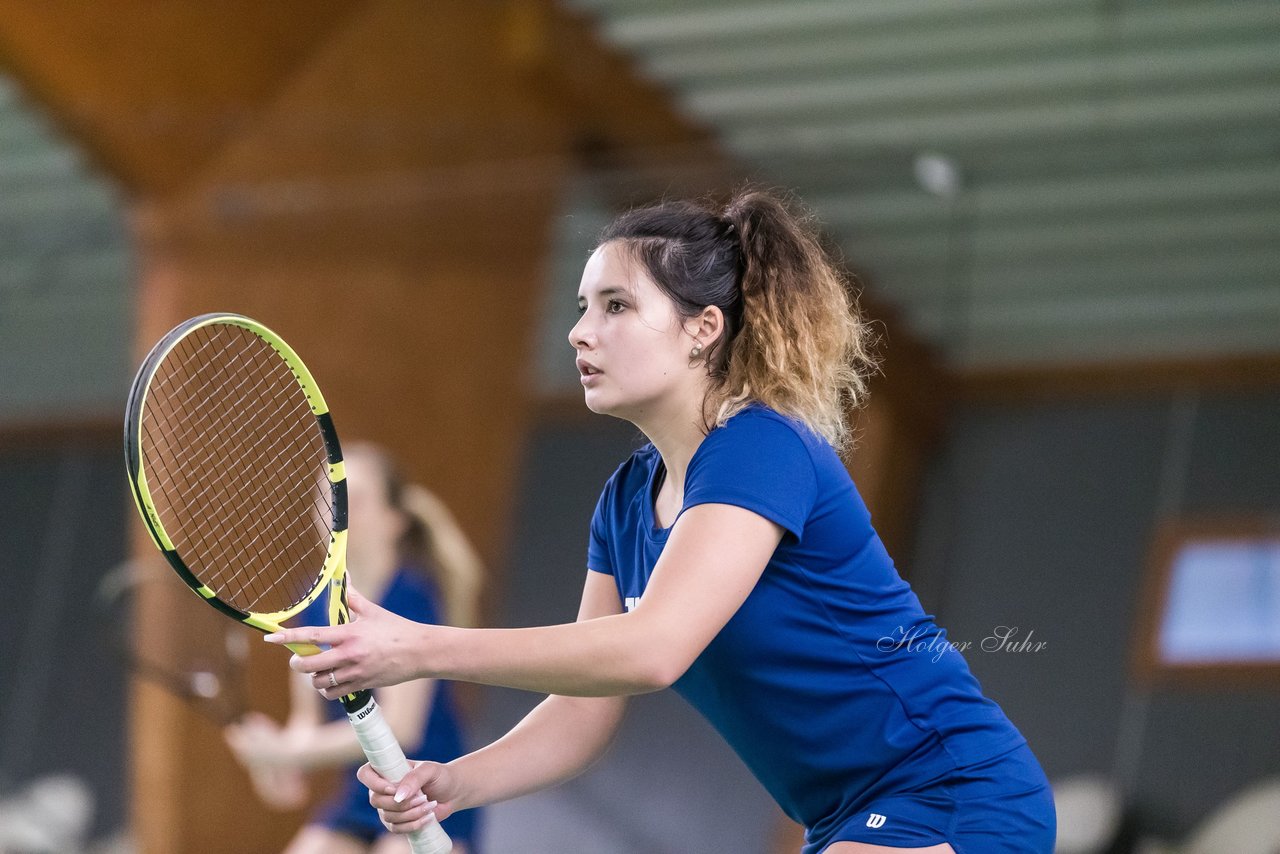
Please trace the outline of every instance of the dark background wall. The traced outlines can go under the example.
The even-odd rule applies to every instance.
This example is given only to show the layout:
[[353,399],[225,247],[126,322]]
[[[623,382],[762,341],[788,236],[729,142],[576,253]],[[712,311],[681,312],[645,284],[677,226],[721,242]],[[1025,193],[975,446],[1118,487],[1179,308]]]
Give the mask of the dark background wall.
[[116,444],[74,440],[32,447],[0,448],[0,588],[3,592],[3,617],[0,621],[0,684],[5,685],[0,707],[0,796],[17,794],[22,784],[49,774],[73,774],[85,781],[96,800],[95,827],[100,831],[119,828],[127,812],[125,720],[127,697],[122,664],[107,642],[103,614],[94,603],[98,582],[125,557],[125,519],[127,492],[121,455]]
[[1132,788],[1134,818],[1147,830],[1172,838],[1185,832],[1230,794],[1259,777],[1280,772],[1280,745],[1274,738],[1277,696],[1274,690],[1158,688],[1148,692],[1130,683],[1129,661],[1143,575],[1156,523],[1166,515],[1280,513],[1280,459],[1274,443],[1280,432],[1280,394],[1266,393],[1177,393],[1051,403],[975,404],[959,408],[926,478],[914,558],[905,568],[924,604],[956,639],[978,644],[999,626],[1018,626],[1017,638],[1048,643],[1040,652],[970,652],[969,662],[983,685],[1025,733],[1052,778],[1087,771],[1114,772]]

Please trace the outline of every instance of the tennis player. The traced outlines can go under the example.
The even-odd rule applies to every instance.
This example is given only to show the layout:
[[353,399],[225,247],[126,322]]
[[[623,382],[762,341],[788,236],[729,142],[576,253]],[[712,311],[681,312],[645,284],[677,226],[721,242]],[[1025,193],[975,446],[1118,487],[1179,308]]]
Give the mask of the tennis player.
[[[390,612],[425,624],[473,625],[480,577],[479,561],[441,501],[422,488],[405,482],[391,458],[379,447],[360,442],[344,449],[348,488],[349,537],[348,556],[350,577]],[[226,738],[240,762],[246,766],[263,801],[278,808],[297,808],[307,798],[306,771],[319,768],[350,766],[340,791],[314,814],[288,846],[286,854],[391,854],[410,851],[406,837],[389,835],[353,772],[364,755],[339,704],[323,702],[303,675],[292,674],[291,713],[284,728],[265,715],[254,714],[226,731]],[[404,750],[439,761],[448,761],[464,754],[462,730],[448,682],[421,679],[379,689],[378,702]],[[461,811],[442,824],[455,843],[454,852],[474,854],[478,815]],[[327,623],[323,597],[293,621],[300,624]]]
[[895,851],[1048,854],[1054,846],[1055,814],[1048,782],[1022,735],[982,690],[962,657],[897,573],[837,452],[847,445],[847,408],[862,401],[870,365],[867,331],[840,276],[803,217],[773,195],[747,191],[721,209],[697,203],[670,203],[626,213],[609,227],[585,267],[578,296],[581,319],[570,332],[588,408],[632,422],[650,439],[608,479],[591,521],[586,580],[577,623],[544,627],[468,630],[413,624],[353,596],[359,619],[347,626],[297,629],[270,639],[333,644],[330,652],[291,661],[326,696],[424,678],[447,678],[544,692],[551,695],[496,743],[445,764],[422,762],[396,787],[365,766],[358,773],[387,824],[399,833],[417,828],[430,810],[443,817],[553,785],[582,771],[604,750],[621,719],[626,696],[673,687],[713,724],[787,813],[806,828],[805,854],[858,854]]

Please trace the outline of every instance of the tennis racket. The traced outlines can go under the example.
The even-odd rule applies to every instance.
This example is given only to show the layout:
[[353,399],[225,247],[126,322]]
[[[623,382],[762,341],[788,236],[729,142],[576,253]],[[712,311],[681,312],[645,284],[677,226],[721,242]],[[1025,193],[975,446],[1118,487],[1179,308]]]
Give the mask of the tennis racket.
[[[148,533],[181,579],[212,606],[232,618],[264,632],[273,632],[328,590],[328,614],[330,625],[348,622],[345,553],[347,530],[346,482],[341,451],[328,408],[315,381],[297,354],[278,336],[258,322],[239,315],[220,313],[197,316],[172,329],[148,354],[134,380],[125,413],[125,455],[132,491]],[[386,779],[398,781],[411,769],[369,689],[340,698],[370,764]],[[414,854],[442,854],[453,848],[449,838],[435,820],[409,837]],[[310,645],[290,645],[295,654],[316,654],[320,649]]]

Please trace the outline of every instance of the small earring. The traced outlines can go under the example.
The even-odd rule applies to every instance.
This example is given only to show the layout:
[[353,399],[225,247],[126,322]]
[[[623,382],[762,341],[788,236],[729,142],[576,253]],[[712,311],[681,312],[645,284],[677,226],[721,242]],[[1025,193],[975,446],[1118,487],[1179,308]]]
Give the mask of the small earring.
[[699,342],[694,345],[691,351],[690,357],[694,359],[698,358],[702,352],[704,346]]

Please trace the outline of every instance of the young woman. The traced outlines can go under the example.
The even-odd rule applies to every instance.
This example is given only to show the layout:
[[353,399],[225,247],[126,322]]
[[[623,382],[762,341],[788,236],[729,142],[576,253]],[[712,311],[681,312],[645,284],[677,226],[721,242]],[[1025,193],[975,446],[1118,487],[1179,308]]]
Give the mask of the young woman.
[[[351,581],[391,612],[425,624],[473,625],[480,577],[480,563],[446,507],[426,490],[405,482],[386,453],[369,443],[345,448],[349,512],[348,561]],[[293,673],[290,718],[283,728],[265,715],[253,714],[226,731],[227,742],[249,771],[263,800],[277,808],[295,808],[307,800],[306,770],[350,765],[351,771],[338,794],[316,812],[288,846],[287,854],[392,854],[409,850],[406,838],[388,834],[354,774],[354,766],[365,757],[338,703],[324,703],[305,678]],[[446,762],[464,753],[459,723],[448,683],[422,679],[380,689],[377,698],[402,746],[413,754]],[[461,812],[444,822],[457,851],[475,853],[476,817]],[[326,622],[323,599],[295,619],[300,624]]]
[[846,412],[863,398],[870,365],[866,332],[842,279],[803,220],[772,195],[746,192],[722,208],[676,202],[627,213],[609,227],[586,266],[579,291],[580,320],[570,333],[589,409],[634,423],[651,441],[622,464],[605,486],[591,522],[586,583],[576,624],[504,630],[464,630],[413,624],[356,599],[360,619],[345,627],[294,630],[269,639],[329,643],[331,651],[291,662],[324,696],[422,678],[449,678],[551,694],[503,739],[447,764],[424,762],[396,787],[365,766],[359,773],[388,826],[400,833],[418,827],[431,810],[441,817],[550,786],[582,771],[604,750],[620,720],[626,696],[673,686],[715,726],[790,816],[807,827],[805,853],[854,854],[903,850],[965,854],[1052,851],[1056,821],[1048,783],[1022,736],[980,688],[966,664],[897,573],[837,452],[847,441]]

